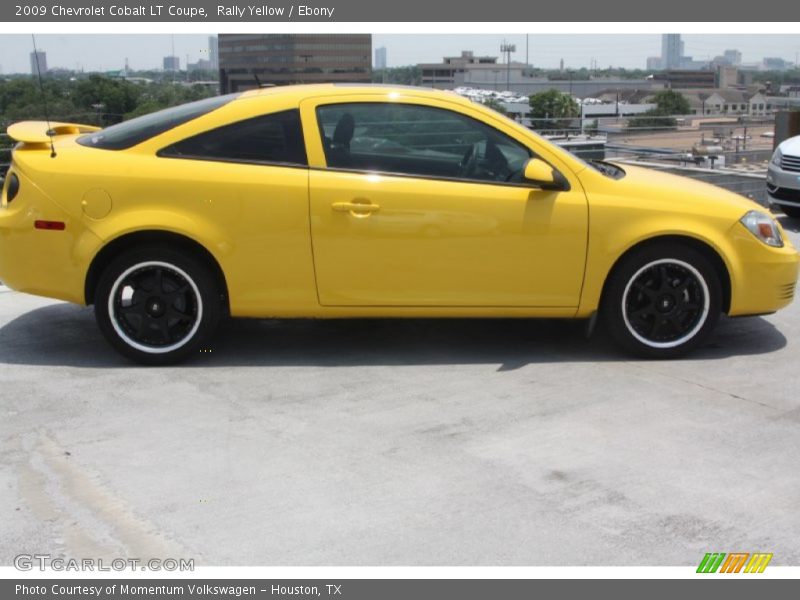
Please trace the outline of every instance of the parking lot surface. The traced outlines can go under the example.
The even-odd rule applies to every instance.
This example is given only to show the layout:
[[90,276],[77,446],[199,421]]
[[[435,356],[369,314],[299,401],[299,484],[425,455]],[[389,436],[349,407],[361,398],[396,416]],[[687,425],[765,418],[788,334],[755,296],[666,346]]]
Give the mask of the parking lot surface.
[[[234,321],[226,324],[212,352],[176,368],[144,368],[128,363],[109,348],[95,326],[92,310],[4,290],[0,297],[0,564],[10,565],[18,553],[45,553],[72,558],[158,557],[195,558],[197,565],[694,565],[708,552],[773,552],[773,564],[800,565],[800,362],[800,301],[773,316],[722,320],[712,340],[688,359],[666,362],[636,361],[620,354],[601,334],[585,341],[580,323],[516,320]],[[800,246],[797,225],[784,221],[796,246]]]

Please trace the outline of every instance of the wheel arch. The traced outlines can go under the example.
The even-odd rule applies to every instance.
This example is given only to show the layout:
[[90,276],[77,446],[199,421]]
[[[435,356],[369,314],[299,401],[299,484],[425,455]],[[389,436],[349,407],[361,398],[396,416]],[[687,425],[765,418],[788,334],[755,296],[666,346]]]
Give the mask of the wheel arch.
[[101,276],[105,268],[120,254],[132,248],[139,247],[150,244],[158,244],[167,245],[188,252],[202,260],[211,270],[218,282],[222,293],[223,307],[229,312],[228,288],[224,273],[218,261],[210,251],[197,241],[182,234],[161,230],[142,230],[128,233],[116,238],[105,244],[93,258],[86,275],[84,287],[85,304],[89,305],[93,304],[95,292]]
[[604,301],[609,283],[614,273],[628,257],[650,246],[661,244],[680,244],[691,248],[699,252],[711,263],[718,275],[722,289],[722,311],[727,314],[730,309],[732,292],[732,284],[729,269],[719,252],[710,244],[700,239],[686,235],[671,234],[658,236],[639,241],[630,247],[618,257],[606,274],[600,297],[600,304]]

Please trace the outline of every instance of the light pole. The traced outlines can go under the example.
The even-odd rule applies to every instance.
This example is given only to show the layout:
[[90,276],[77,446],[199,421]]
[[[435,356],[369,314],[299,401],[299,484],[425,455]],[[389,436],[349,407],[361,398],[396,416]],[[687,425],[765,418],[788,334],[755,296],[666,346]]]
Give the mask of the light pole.
[[500,51],[506,55],[507,69],[507,85],[506,87],[507,91],[510,91],[510,56],[512,52],[516,52],[516,46],[513,44],[509,44],[504,41],[501,45]]

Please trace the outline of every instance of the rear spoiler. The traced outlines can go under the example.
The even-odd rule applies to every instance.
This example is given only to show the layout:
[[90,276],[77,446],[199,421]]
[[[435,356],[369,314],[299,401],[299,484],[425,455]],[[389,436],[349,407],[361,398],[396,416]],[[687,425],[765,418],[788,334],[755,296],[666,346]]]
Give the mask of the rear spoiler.
[[52,137],[67,135],[75,135],[97,131],[101,128],[89,125],[81,124],[58,122],[52,122],[48,125],[47,121],[22,121],[14,124],[8,127],[7,132],[8,136],[17,141],[32,144],[45,144],[49,143]]

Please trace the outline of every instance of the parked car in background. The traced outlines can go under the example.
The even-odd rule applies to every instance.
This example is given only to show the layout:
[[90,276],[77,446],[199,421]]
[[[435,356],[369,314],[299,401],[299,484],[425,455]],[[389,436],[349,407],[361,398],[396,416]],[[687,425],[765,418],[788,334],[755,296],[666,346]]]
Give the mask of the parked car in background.
[[775,150],[768,166],[767,183],[768,198],[771,205],[777,205],[788,216],[794,218],[800,218],[800,135],[783,141]]
[[672,358],[696,348],[711,332],[721,313],[737,316],[771,313],[793,301],[799,258],[775,219],[764,208],[741,196],[707,184],[641,168],[582,160],[493,110],[452,93],[415,88],[334,84],[269,88],[213,98],[147,115],[103,129],[67,123],[22,122],[7,131],[17,141],[0,208],[0,279],[16,290],[94,306],[99,328],[119,353],[145,364],[166,364],[206,350],[221,317],[496,317],[601,318],[608,332],[626,350],[645,357]]

